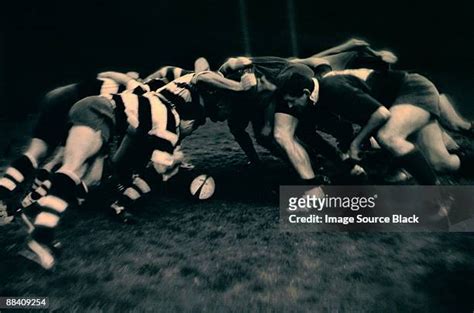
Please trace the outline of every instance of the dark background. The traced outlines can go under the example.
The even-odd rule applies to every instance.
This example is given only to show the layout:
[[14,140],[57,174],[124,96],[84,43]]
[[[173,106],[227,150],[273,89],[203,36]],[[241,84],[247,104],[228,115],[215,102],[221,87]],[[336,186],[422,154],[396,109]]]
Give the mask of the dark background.
[[[153,0],[77,1],[38,1],[28,0],[9,2],[9,8],[2,8],[0,43],[0,116],[11,119],[26,117],[25,112],[34,112],[40,96],[50,89],[65,83],[73,82],[105,69],[136,70],[146,75],[163,65],[177,65],[191,69],[194,58],[206,56],[215,69],[227,57],[246,53],[239,2],[246,5],[250,51],[252,55],[266,55],[289,56],[293,55],[289,25],[288,0],[210,0],[190,1]],[[472,95],[470,74],[474,67],[470,43],[474,35],[471,12],[467,4],[445,2],[441,5],[434,2],[420,2],[380,1],[373,3],[354,1],[345,3],[337,1],[326,2],[294,0],[294,17],[299,56],[307,56],[340,43],[351,37],[364,38],[378,48],[389,48],[398,55],[400,68],[416,70],[431,77],[443,90],[454,94],[464,114],[474,113],[469,104]]]

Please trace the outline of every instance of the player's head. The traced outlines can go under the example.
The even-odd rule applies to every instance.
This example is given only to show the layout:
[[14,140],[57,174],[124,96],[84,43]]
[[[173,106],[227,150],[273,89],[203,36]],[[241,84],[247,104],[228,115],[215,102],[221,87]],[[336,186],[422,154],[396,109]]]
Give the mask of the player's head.
[[140,76],[138,72],[132,71],[130,71],[126,73],[126,75],[136,80],[140,78]]
[[197,73],[210,70],[210,66],[207,60],[203,57],[199,57],[199,58],[195,60],[194,65],[194,72]]
[[312,78],[302,74],[298,73],[294,73],[285,81],[280,90],[281,98],[287,103],[290,108],[294,107],[299,108],[305,107],[309,103],[312,101],[310,97],[314,88],[314,82]]

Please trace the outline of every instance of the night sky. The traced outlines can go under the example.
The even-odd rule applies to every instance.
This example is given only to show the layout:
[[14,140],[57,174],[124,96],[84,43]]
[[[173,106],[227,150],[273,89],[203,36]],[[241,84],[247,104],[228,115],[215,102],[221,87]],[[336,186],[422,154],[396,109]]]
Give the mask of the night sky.
[[[134,70],[147,74],[164,65],[176,65],[191,68],[194,59],[199,56],[206,56],[214,68],[230,56],[244,54],[246,50],[238,0],[212,0],[80,1],[37,1],[27,0],[11,2],[8,9],[2,8],[0,42],[0,115],[9,118],[25,116],[24,112],[35,111],[40,95],[52,88],[87,77],[105,69]],[[379,1],[372,4],[366,1],[329,2],[294,0],[294,17],[299,56],[306,56],[337,44],[353,36],[366,39],[378,48],[389,48],[400,57],[399,68],[415,70],[434,78],[437,84],[451,88],[465,102],[474,97],[470,90],[474,60],[471,45],[474,33],[471,10],[465,5],[447,3],[441,5],[426,1],[421,2]],[[246,5],[250,51],[252,55],[292,56],[287,0],[242,0]]]

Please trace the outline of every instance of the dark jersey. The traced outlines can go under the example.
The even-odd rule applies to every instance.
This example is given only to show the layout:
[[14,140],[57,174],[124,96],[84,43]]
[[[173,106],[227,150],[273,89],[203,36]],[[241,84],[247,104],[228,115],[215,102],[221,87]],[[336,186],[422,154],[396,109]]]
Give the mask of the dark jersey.
[[389,108],[393,104],[404,81],[406,73],[399,71],[378,71],[363,69],[357,70],[348,70],[330,73],[323,78],[319,80],[319,99],[315,106],[324,108],[350,121],[360,124],[365,124],[375,110],[382,106]]

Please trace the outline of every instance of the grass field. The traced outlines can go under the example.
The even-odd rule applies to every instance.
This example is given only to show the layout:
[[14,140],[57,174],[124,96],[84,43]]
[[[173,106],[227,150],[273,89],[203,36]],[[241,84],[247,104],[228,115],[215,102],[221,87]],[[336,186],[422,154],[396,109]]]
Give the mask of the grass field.
[[[26,235],[20,224],[0,228],[0,296],[49,296],[51,310],[58,312],[324,312],[439,312],[472,313],[474,309],[474,235],[457,233],[288,233],[279,231],[279,215],[275,196],[263,190],[262,185],[275,185],[289,175],[285,165],[264,153],[268,166],[266,179],[261,181],[244,171],[245,158],[222,124],[208,124],[185,142],[192,163],[215,176],[218,189],[214,199],[207,202],[196,202],[179,196],[179,192],[154,197],[140,204],[139,224],[134,226],[121,225],[107,219],[101,211],[92,205],[81,210],[71,210],[58,235],[66,246],[54,273],[45,273],[21,261],[16,255]],[[23,134],[29,123],[9,127],[4,123],[4,143],[7,138],[18,138],[4,156],[4,164],[24,142]],[[470,183],[453,177],[443,177],[445,183]]]

